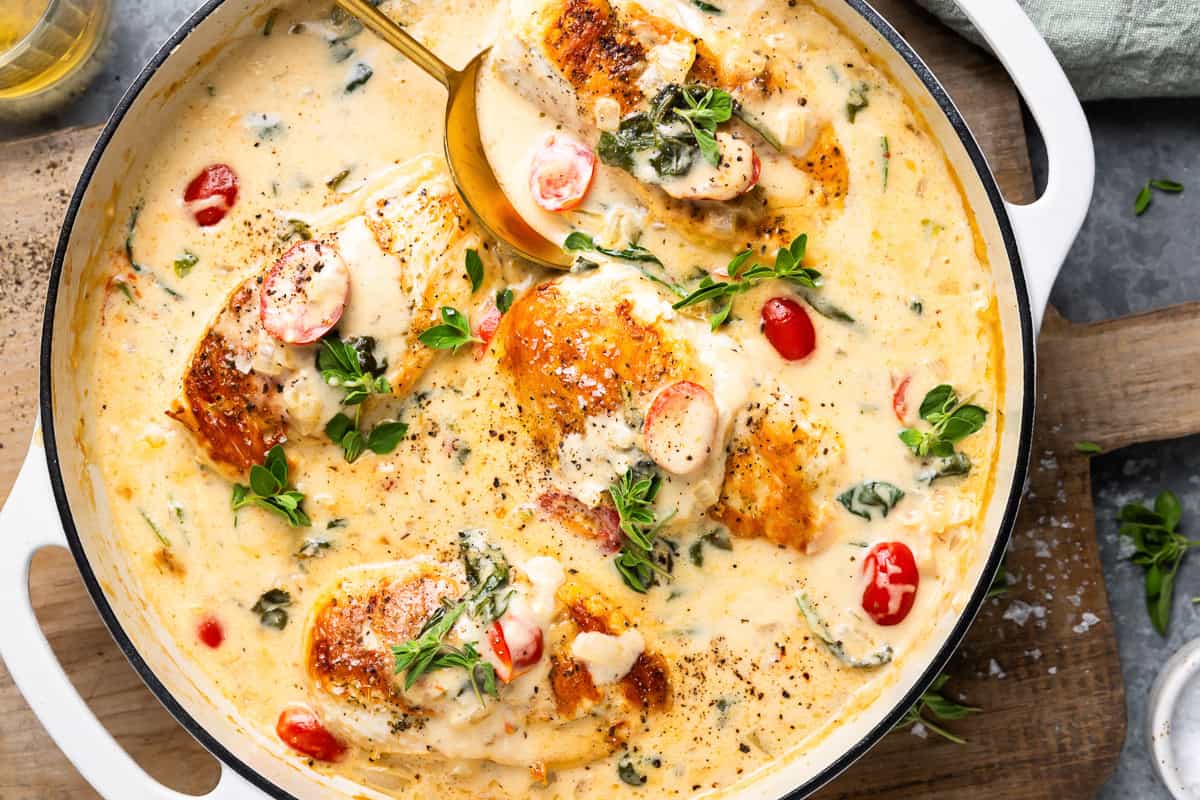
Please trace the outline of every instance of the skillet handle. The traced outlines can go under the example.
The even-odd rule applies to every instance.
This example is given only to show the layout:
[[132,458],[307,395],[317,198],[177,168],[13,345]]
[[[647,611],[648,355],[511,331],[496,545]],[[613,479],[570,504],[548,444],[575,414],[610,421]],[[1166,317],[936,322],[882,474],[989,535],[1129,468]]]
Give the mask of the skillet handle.
[[1052,51],[1015,0],[955,0],[1004,65],[1034,116],[1047,148],[1049,174],[1045,193],[1029,206],[1006,203],[1023,262],[1033,314],[1035,331],[1039,329],[1054,281],[1084,221],[1093,195],[1095,171],[1094,148],[1090,129],[1079,100]]
[[[34,553],[46,546],[68,547],[54,499],[48,474],[47,459],[38,424],[28,453],[7,501],[0,511],[0,538],[5,550],[0,566],[0,657],[22,694],[56,744],[91,785],[107,800],[198,800],[195,796],[183,794],[162,786],[138,766],[95,717],[62,669],[37,621],[29,593],[29,569]],[[217,786],[201,800],[262,800],[264,795],[222,763],[222,774]]]

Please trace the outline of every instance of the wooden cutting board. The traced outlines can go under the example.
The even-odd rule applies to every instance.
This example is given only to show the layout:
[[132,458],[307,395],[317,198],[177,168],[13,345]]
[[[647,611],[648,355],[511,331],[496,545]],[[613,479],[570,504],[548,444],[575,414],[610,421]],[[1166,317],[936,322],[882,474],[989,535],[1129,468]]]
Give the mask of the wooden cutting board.
[[[1091,440],[1107,448],[1200,432],[1194,363],[1200,354],[1200,306],[1192,305],[1092,326],[1073,326],[1051,311],[1040,339],[1039,414],[1029,492],[1008,559],[1008,570],[1018,577],[1005,598],[989,602],[949,667],[948,693],[986,711],[949,727],[970,741],[966,746],[895,732],[821,794],[823,798],[1063,799],[1091,797],[1112,771],[1124,739],[1125,705],[1115,638],[1097,550],[1088,460],[1073,449],[1074,441]],[[0,420],[0,496],[6,496],[25,450],[36,409],[37,345],[48,270],[67,199],[98,130],[93,127],[0,146]],[[218,766],[161,708],[120,654],[95,612],[68,553],[52,549],[39,554],[33,569],[33,594],[45,631],[76,686],[115,736],[150,773],[182,792],[201,793],[215,785]],[[962,42],[906,0],[879,0],[876,5],[914,45],[945,83],[980,140],[1008,198],[1022,202],[1033,195],[1026,140],[1017,96],[993,58]],[[48,738],[0,666],[0,798],[7,800],[77,800],[97,797]],[[1003,617],[1024,609],[1024,625]],[[1085,611],[1100,620],[1090,626],[1082,623]]]

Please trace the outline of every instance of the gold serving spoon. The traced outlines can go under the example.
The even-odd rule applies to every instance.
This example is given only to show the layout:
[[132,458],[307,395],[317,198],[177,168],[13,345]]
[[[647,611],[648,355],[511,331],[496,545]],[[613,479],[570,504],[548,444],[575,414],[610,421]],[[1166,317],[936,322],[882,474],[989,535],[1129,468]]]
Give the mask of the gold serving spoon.
[[460,71],[450,67],[367,0],[336,0],[337,4],[357,18],[365,26],[446,87],[448,94],[445,122],[445,154],[453,180],[466,205],[486,232],[527,260],[555,269],[569,269],[573,260],[563,249],[538,233],[521,217],[503,192],[487,159],[481,139],[476,106],[476,84],[480,68],[489,50],[479,53]]

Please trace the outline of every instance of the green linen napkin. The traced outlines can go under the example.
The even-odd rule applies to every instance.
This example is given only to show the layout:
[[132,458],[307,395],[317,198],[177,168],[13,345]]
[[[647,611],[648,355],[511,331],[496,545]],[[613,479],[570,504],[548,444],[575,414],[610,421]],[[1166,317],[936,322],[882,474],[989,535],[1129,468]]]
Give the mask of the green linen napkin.
[[[1200,96],[1200,0],[1020,0],[1022,6],[1051,46],[1082,99],[1183,96]],[[917,0],[953,28],[977,43],[983,42],[952,0]]]

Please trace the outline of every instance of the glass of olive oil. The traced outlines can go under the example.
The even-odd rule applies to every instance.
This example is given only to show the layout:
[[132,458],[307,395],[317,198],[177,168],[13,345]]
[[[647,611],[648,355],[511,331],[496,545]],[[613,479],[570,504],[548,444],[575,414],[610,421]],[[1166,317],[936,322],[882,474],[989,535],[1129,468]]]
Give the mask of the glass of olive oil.
[[98,53],[105,41],[110,17],[110,0],[0,0],[0,118],[25,118],[46,112],[68,100],[87,84],[99,68]]

